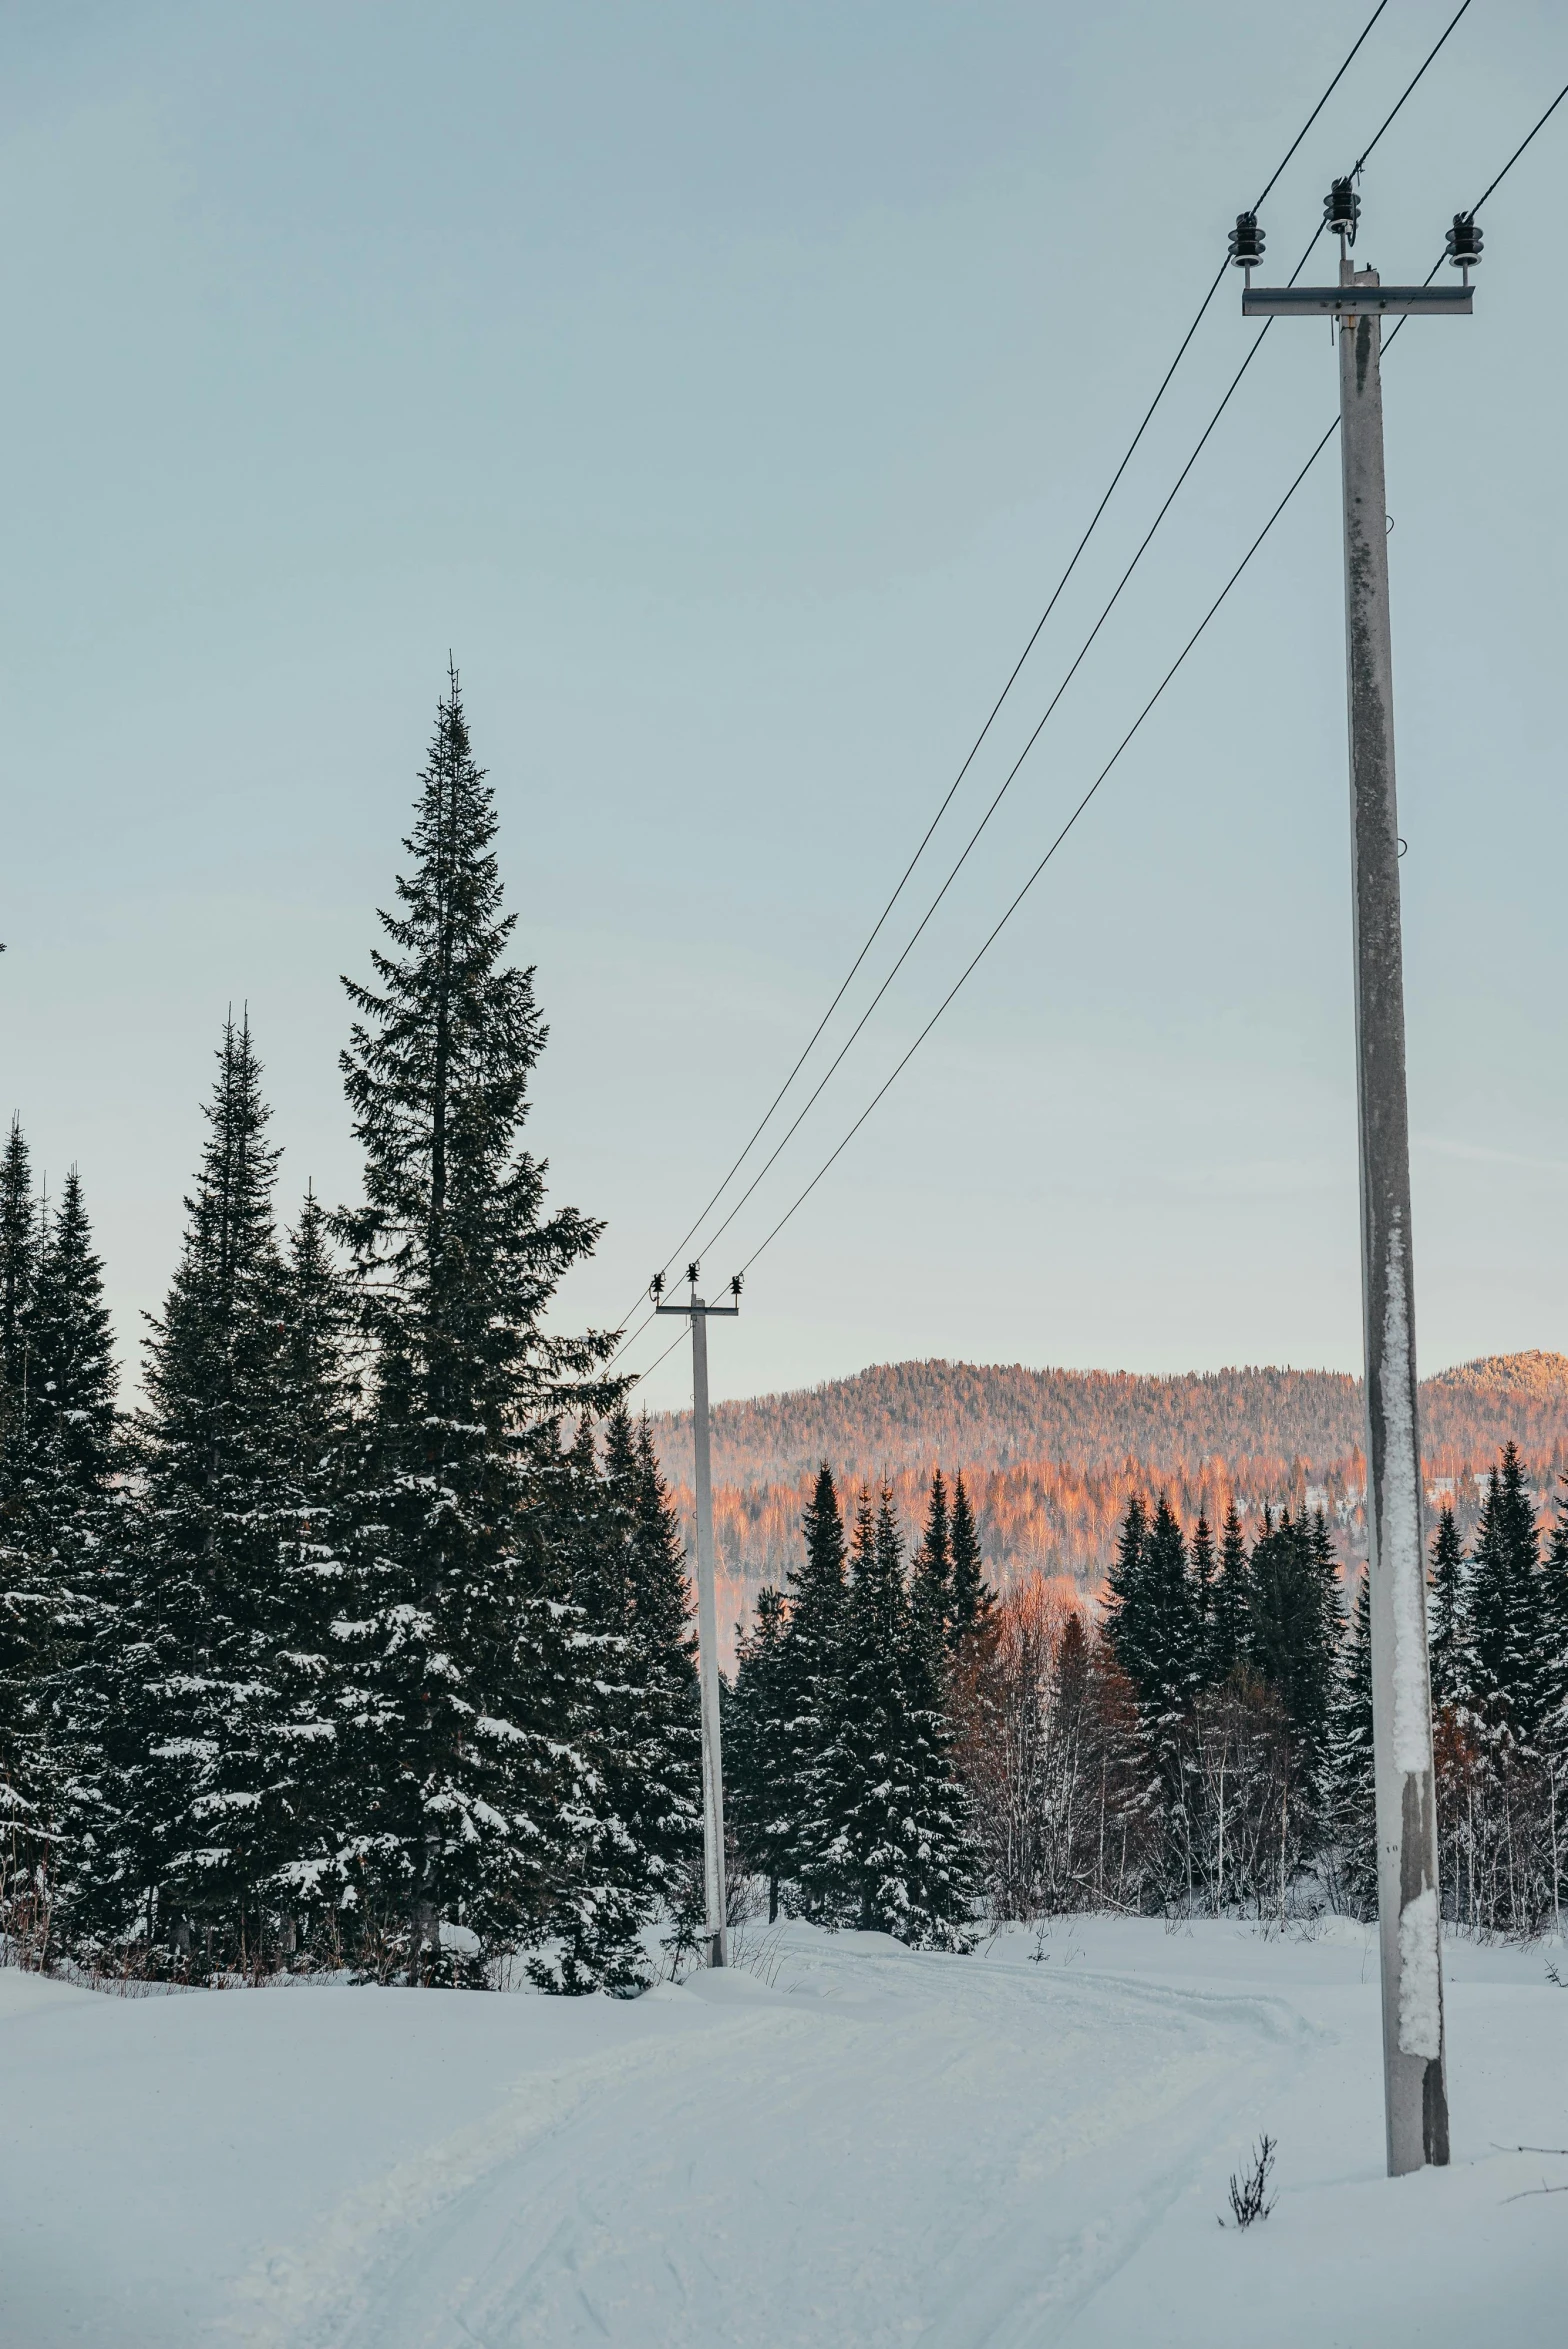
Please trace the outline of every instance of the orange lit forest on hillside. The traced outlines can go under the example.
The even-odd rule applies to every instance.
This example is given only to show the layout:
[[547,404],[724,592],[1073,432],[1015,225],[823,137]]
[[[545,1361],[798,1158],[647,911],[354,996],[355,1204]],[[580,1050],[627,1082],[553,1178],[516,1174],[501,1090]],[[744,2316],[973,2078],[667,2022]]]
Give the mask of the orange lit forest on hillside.
[[[1101,1580],[1131,1493],[1165,1490],[1189,1527],[1203,1509],[1214,1521],[1232,1496],[1251,1532],[1266,1506],[1324,1507],[1346,1558],[1364,1552],[1360,1384],[1344,1374],[1262,1368],[1160,1377],[925,1361],[878,1366],[813,1389],[718,1405],[713,1412],[715,1519],[726,1631],[743,1616],[763,1582],[781,1582],[799,1554],[801,1510],[818,1463],[827,1460],[843,1488],[888,1481],[907,1529],[919,1526],[932,1469],[965,1475],[992,1580],[1008,1587],[1036,1572],[1094,1589]],[[1429,1501],[1452,1503],[1463,1531],[1473,1524],[1486,1472],[1509,1437],[1518,1442],[1545,1507],[1568,1465],[1568,1356],[1531,1352],[1470,1362],[1422,1382],[1422,1439]],[[690,1413],[657,1417],[651,1428],[689,1529],[691,1505]]]

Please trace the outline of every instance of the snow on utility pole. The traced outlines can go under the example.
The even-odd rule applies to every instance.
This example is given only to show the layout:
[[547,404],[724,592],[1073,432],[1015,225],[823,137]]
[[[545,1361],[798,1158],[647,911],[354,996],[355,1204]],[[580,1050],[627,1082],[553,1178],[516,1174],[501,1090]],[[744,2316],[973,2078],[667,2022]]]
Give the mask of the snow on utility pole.
[[1470,266],[1479,259],[1481,238],[1472,216],[1456,215],[1448,240],[1449,259],[1464,272],[1461,285],[1385,288],[1374,269],[1355,270],[1351,259],[1360,199],[1349,178],[1336,181],[1325,203],[1325,224],[1340,240],[1339,285],[1253,289],[1250,275],[1263,250],[1255,215],[1238,217],[1230,257],[1246,271],[1243,316],[1327,315],[1337,320],[1341,413],[1368,1490],[1366,1504],[1371,1602],[1374,1749],[1387,2158],[1391,2176],[1449,2160],[1440,1939],[1440,1917],[1415,1348],[1407,1098],[1387,547],[1380,355],[1383,316],[1471,313]]
[[685,1315],[690,1318],[693,1361],[693,1412],[703,1804],[705,1923],[709,1967],[723,1967],[727,1962],[725,1834],[717,1643],[715,1550],[713,1528],[706,1327],[708,1317],[738,1315],[741,1280],[738,1274],[730,1284],[731,1303],[711,1306],[695,1293],[700,1266],[695,1262],[688,1266],[689,1300],[672,1304],[662,1303],[663,1275],[656,1275],[650,1290],[657,1313]]

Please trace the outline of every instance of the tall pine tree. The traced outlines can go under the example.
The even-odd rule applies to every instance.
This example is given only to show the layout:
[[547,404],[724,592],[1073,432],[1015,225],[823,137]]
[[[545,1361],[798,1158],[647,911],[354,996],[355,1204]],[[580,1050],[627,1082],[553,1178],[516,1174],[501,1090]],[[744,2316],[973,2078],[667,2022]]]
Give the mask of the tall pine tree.
[[948,1632],[949,1644],[956,1649],[986,1626],[996,1606],[995,1594],[985,1579],[979,1533],[961,1473],[954,1478],[951,1503]]
[[967,1947],[969,1863],[962,1798],[946,1743],[936,1698],[929,1628],[915,1623],[905,1582],[903,1548],[889,1492],[884,1488],[874,1513],[867,1491],[858,1506],[831,1736],[817,1782],[811,1877],[827,1914],[838,1921],[888,1933],[918,1946]]
[[1545,1696],[1540,1682],[1542,1585],[1534,1507],[1516,1444],[1510,1441],[1490,1476],[1476,1534],[1466,1597],[1466,1658],[1469,1707],[1495,1751],[1532,1748],[1542,1723]]
[[788,1615],[776,1671],[780,1740],[776,1782],[776,1813],[766,1830],[784,1875],[797,1887],[809,1913],[815,1913],[818,1901],[813,1891],[813,1828],[820,1815],[819,1792],[842,1660],[846,1603],[846,1543],[841,1510],[832,1473],[825,1462],[820,1467],[802,1521],[805,1554],[786,1576]]
[[1431,1699],[1434,1716],[1453,1710],[1459,1703],[1462,1690],[1463,1662],[1465,1555],[1451,1506],[1443,1507],[1432,1543],[1429,1576],[1430,1658]]
[[117,1623],[116,1526],[121,1510],[115,1482],[119,1459],[115,1400],[117,1380],[100,1260],[95,1250],[78,1172],[73,1166],[43,1231],[31,1318],[31,1438],[24,1520],[32,1583],[39,1599],[26,1709],[36,1740],[34,1792],[47,1817],[51,1842],[45,1860],[57,1928],[69,1930],[72,1896],[90,1869],[96,1848],[105,1710],[104,1671]]
[[916,1607],[939,1641],[948,1638],[953,1623],[953,1561],[949,1502],[945,1481],[939,1468],[932,1475],[925,1529],[914,1561],[913,1598]]
[[782,1880],[792,1861],[793,1836],[780,1802],[780,1783],[787,1750],[781,1667],[788,1622],[783,1592],[767,1585],[758,1594],[751,1621],[738,1640],[736,1677],[724,1729],[726,1809],[745,1867],[767,1879],[769,1923],[777,1919]]
[[1250,1574],[1248,1555],[1234,1496],[1228,1500],[1222,1529],[1219,1559],[1211,1587],[1205,1656],[1205,1678],[1210,1686],[1222,1686],[1247,1659]]
[[[586,1883],[609,1822],[599,1761],[573,1741],[581,1714],[574,1683],[594,1662],[594,1636],[570,1586],[580,1476],[564,1474],[557,1428],[567,1409],[602,1409],[615,1398],[598,1377],[612,1342],[546,1333],[542,1320],[563,1276],[592,1250],[600,1227],[569,1207],[544,1213],[544,1166],[520,1145],[530,1077],[546,1038],[530,972],[505,961],[515,917],[503,914],[493,795],[475,761],[454,671],[422,774],[397,912],[380,916],[388,948],[373,955],[374,985],[346,984],[357,1016],[342,1066],[356,1134],[365,1155],[365,1203],[340,1219],[356,1263],[362,1329],[371,1354],[370,1422],[356,1501],[355,1586],[348,1648],[356,1698],[346,1752],[365,1822],[346,1853],[356,1893],[386,1955],[419,1981],[439,1969],[442,1920],[463,1925],[485,1950],[513,1948],[550,1932],[562,1883]],[[619,1898],[607,1893],[599,1962],[612,1974],[626,1961]],[[595,1939],[583,1918],[578,1946]]]
[[260,1070],[247,1020],[225,1024],[200,1170],[189,1199],[183,1251],[162,1315],[152,1322],[146,1346],[146,1403],[138,1427],[142,1496],[131,1527],[111,1764],[117,1759],[122,1840],[113,1872],[129,1920],[141,1916],[149,1939],[187,1962],[255,1960],[259,1953],[264,1887],[274,1864],[258,1749],[276,1697],[267,1663],[278,1566],[273,1484],[283,1392],[285,1270],[275,1236],[272,1202],[278,1152],[268,1141]]

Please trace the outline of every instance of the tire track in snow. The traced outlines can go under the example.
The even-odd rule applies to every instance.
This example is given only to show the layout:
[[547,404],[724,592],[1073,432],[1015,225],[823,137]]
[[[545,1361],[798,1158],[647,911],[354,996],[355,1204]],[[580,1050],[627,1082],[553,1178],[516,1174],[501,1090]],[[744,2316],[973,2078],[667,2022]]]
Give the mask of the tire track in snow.
[[766,1991],[743,1976],[697,1985],[705,2026],[522,2083],[510,2108],[352,2198],[301,2256],[268,2262],[237,2331],[257,2349],[564,2349],[577,2341],[663,2349],[809,2349],[924,2343],[931,2349],[1000,2349],[1051,2341],[1147,2236],[1219,2136],[1316,2035],[1281,2001],[1177,1989],[1079,1970],[1046,1976],[1027,1963],[918,1957],[855,1937],[791,1950],[788,1990]]

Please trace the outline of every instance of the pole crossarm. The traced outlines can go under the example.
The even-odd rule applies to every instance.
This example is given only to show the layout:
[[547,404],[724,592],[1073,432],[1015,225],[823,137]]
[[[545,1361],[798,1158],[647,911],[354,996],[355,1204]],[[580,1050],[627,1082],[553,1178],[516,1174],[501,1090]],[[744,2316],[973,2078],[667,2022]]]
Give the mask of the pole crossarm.
[[1473,288],[1468,285],[1436,284],[1430,286],[1350,285],[1326,287],[1294,286],[1271,288],[1247,287],[1242,294],[1243,317],[1298,315],[1472,315]]
[[672,1304],[659,1304],[653,1309],[657,1315],[697,1315],[707,1318],[717,1316],[733,1317],[739,1314],[739,1305],[723,1306],[707,1304],[700,1300]]

